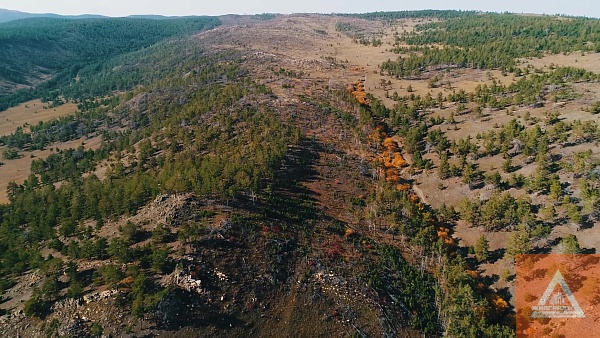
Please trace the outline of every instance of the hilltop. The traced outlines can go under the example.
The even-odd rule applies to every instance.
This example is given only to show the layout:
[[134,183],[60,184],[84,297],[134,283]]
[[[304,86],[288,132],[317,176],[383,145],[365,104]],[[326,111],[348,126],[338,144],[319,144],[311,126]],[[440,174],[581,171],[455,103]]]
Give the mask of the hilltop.
[[49,18],[77,19],[103,18],[105,16],[91,14],[77,15],[62,15],[50,13],[45,13],[39,14],[35,13],[30,13],[0,8],[0,23],[23,19],[32,18],[38,18],[42,17]]
[[[98,19],[102,18],[106,19],[111,17],[95,14],[69,15],[63,15],[51,13],[30,13],[0,8],[0,23],[3,23],[17,20],[33,18],[43,18],[66,19]],[[127,18],[144,19],[152,19],[159,20],[170,19],[177,18],[172,16],[154,15],[148,14],[150,15],[133,15],[127,16]]]

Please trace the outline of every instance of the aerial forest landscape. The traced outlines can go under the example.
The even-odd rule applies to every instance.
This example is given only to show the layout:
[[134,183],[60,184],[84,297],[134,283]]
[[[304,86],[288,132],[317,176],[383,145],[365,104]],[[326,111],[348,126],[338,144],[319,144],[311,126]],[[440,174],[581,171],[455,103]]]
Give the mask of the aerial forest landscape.
[[[585,16],[442,9],[404,10],[356,13],[234,14],[186,16],[137,15],[125,16],[34,14],[0,9],[0,337],[576,337],[568,318],[535,318],[531,311],[544,302],[545,295],[518,291],[518,264],[529,268],[524,280],[554,277],[532,266],[540,255],[585,256],[592,260],[600,247],[600,19]],[[600,278],[563,275],[591,323],[600,303]]]

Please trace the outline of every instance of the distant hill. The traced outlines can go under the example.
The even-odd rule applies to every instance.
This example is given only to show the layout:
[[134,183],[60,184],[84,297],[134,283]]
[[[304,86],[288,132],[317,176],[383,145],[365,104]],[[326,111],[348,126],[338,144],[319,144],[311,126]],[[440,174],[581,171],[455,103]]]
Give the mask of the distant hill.
[[173,17],[169,16],[157,15],[147,14],[149,15],[131,15],[126,18],[146,19],[162,20],[166,19],[177,18],[181,18],[179,17]]
[[73,20],[62,18],[29,18],[0,23],[0,111],[8,107],[28,99],[32,95],[38,95],[31,91],[19,91],[18,88],[34,88],[50,79],[48,86],[68,85],[77,75],[82,68],[96,64],[99,66],[114,57],[145,48],[165,39],[194,33],[217,26],[222,22],[216,17],[193,17],[189,18],[172,18],[159,20],[135,18],[96,18]]
[[41,17],[52,18],[75,19],[103,18],[105,16],[91,14],[77,15],[75,16],[61,15],[50,13],[46,13],[40,14],[23,12],[5,9],[0,9],[0,23],[8,22],[21,19],[32,18],[37,18]]
[[[69,19],[82,19],[105,18],[110,18],[110,17],[94,14],[72,15],[63,15],[51,13],[30,13],[12,10],[4,9],[0,9],[0,23],[4,23],[21,19],[36,18],[46,18]],[[127,18],[144,19],[164,20],[166,19],[183,18],[179,16],[168,16],[149,14],[142,14],[140,15],[135,15],[127,16]],[[188,17],[195,17],[193,16],[185,16]]]

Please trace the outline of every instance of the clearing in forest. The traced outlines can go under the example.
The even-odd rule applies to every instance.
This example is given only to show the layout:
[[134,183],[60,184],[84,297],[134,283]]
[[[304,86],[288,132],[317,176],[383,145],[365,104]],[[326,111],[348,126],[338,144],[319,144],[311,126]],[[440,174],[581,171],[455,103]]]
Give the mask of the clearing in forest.
[[[91,149],[95,150],[100,147],[102,136],[98,136],[91,139],[88,139],[84,137],[73,141],[56,143],[50,145],[44,150],[39,150],[20,152],[20,158],[11,160],[2,160],[3,164],[0,168],[0,203],[8,203],[8,200],[6,191],[9,182],[14,181],[19,184],[23,183],[31,173],[31,163],[35,160],[41,158],[45,159],[55,151],[49,150],[76,148],[83,144],[84,144],[85,149]],[[1,150],[5,147],[0,147]]]
[[57,107],[51,108],[46,108],[50,103],[42,103],[41,99],[37,99],[23,103],[19,105],[0,112],[0,135],[8,135],[14,132],[19,127],[21,127],[25,124],[34,125],[41,121],[43,122],[76,113],[78,109],[76,104],[72,103],[67,103]]

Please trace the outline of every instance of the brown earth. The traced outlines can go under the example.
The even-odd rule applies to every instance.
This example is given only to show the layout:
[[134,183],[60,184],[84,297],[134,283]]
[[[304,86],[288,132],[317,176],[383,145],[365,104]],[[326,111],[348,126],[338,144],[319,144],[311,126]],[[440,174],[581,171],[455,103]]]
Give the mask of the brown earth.
[[600,72],[600,53],[591,53],[587,52],[583,53],[579,52],[572,52],[574,53],[549,55],[541,58],[537,58],[521,59],[523,66],[530,65],[536,68],[546,68],[546,69],[552,65],[557,66],[567,66],[581,68],[597,73]]
[[[54,108],[43,108],[49,104],[47,103],[43,103],[38,99],[26,102],[19,105],[0,112],[0,136],[4,135],[8,135],[14,132],[18,127],[22,127],[26,124],[35,125],[40,121],[44,122],[64,116],[74,114],[78,109],[76,104],[70,102]],[[25,126],[24,131],[28,130]]]

